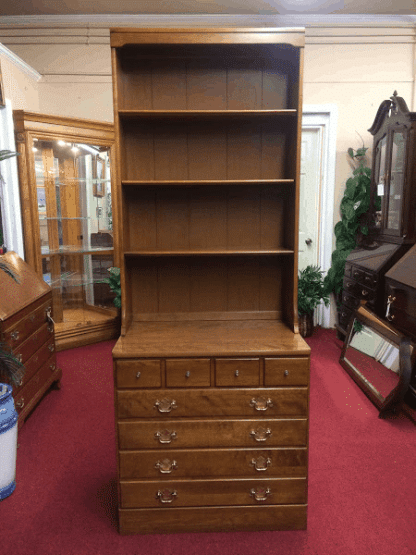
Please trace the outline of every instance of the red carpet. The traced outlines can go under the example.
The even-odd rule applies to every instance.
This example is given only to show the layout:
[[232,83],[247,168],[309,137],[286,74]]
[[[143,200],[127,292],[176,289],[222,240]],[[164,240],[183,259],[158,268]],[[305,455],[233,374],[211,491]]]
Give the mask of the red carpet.
[[115,437],[111,351],[114,341],[58,353],[58,362],[63,371],[62,390],[50,392],[33,413],[20,431],[15,492],[0,503],[0,553],[10,555],[251,555],[416,555],[416,426],[404,417],[380,421],[377,410],[338,364],[340,345],[333,331],[318,329],[308,341],[312,348],[311,382],[309,504],[308,530],[299,532],[220,533],[136,536],[120,536],[116,530]]

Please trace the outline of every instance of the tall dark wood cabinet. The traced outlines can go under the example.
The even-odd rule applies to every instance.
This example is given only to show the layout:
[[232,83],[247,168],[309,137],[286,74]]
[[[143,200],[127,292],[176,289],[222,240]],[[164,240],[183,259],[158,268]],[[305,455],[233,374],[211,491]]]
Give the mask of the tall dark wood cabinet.
[[307,516],[308,406],[310,349],[297,331],[297,288],[299,164],[302,94],[303,29],[262,29],[115,29],[111,31],[116,137],[118,152],[117,172],[121,254],[122,334],[113,350],[118,458],[119,529],[122,534],[161,532],[306,529]]
[[[19,385],[13,385],[13,394],[15,406],[19,416],[19,428],[53,383],[59,387],[62,374],[56,363],[56,355],[51,288],[36,274],[34,270],[15,253],[11,251],[1,257],[3,262],[7,263],[17,277],[18,282],[5,272],[0,270],[0,337],[3,349],[10,353],[24,365],[25,373]],[[6,376],[0,374],[0,382],[10,383]]]
[[416,241],[416,164],[416,112],[410,112],[404,100],[395,92],[391,98],[382,102],[378,110],[373,124],[369,130],[374,137],[373,146],[372,176],[369,226],[370,230],[368,242],[354,250],[348,257],[346,263],[339,322],[341,331],[345,332],[352,315],[362,300],[367,301],[369,307],[380,317],[384,317],[386,312],[385,275],[401,258]]

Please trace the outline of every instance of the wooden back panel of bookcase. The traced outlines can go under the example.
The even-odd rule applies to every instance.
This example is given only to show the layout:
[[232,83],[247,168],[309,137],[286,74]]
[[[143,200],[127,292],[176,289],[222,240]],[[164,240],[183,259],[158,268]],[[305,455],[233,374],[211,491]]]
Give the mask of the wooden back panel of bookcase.
[[115,119],[119,158],[118,173],[122,228],[120,234],[124,264],[122,268],[123,334],[131,321],[266,319],[284,320],[293,330],[297,327],[296,306],[299,161],[299,141],[302,100],[300,94],[303,34],[288,30],[141,30],[112,30]]

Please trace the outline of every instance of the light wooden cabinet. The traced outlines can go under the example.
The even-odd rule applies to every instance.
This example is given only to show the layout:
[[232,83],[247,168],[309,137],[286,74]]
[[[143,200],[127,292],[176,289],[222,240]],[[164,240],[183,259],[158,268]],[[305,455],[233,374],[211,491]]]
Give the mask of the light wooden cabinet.
[[117,153],[117,170],[122,297],[122,333],[113,351],[116,399],[119,487],[119,532],[136,533],[235,530],[282,530],[306,528],[309,367],[310,349],[298,333],[297,312],[298,206],[303,37],[303,29],[210,29],[158,30],[114,29],[111,33]]
[[51,287],[56,327],[56,341],[58,350],[113,338],[119,336],[119,319],[113,303],[114,296],[106,282],[109,276],[107,270],[110,266],[118,266],[117,247],[113,239],[113,229],[114,195],[112,195],[110,162],[113,158],[114,144],[114,128],[112,124],[69,118],[50,116],[15,110],[14,114],[20,186],[25,250],[25,259]]

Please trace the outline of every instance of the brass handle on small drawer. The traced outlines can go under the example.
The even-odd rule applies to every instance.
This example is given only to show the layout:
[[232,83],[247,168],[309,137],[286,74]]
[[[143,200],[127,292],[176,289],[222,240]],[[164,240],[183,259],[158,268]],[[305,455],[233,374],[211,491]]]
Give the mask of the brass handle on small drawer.
[[155,468],[158,469],[161,474],[170,474],[172,471],[177,469],[177,463],[175,460],[171,461],[169,459],[165,459],[161,461],[157,461],[155,464]]
[[176,489],[171,491],[166,489],[167,490],[158,490],[156,495],[156,499],[159,499],[161,503],[171,503],[176,496],[177,498],[177,493]]
[[252,430],[249,435],[253,437],[255,441],[260,442],[266,441],[270,436],[272,432],[270,428],[264,429],[266,428],[260,428],[257,430]]
[[273,407],[273,403],[271,399],[270,398],[266,399],[261,397],[262,398],[255,398],[251,399],[250,404],[251,407],[258,411],[264,411],[268,409]]
[[25,401],[24,403],[24,398],[21,398],[20,400],[16,402],[16,408],[22,409],[24,407]]
[[54,328],[53,324],[50,323],[47,328],[48,332],[49,334],[50,332],[50,334],[54,332]]
[[56,371],[56,366],[53,362],[51,365],[50,363],[50,369],[52,372]]
[[385,316],[387,320],[392,321],[395,317],[391,312],[392,305],[396,299],[397,298],[389,294],[387,302],[387,307],[386,314]]
[[157,431],[154,435],[156,439],[158,439],[159,443],[164,444],[168,444],[172,442],[172,440],[176,439],[177,435],[176,431],[163,430],[161,431]]
[[363,297],[367,296],[369,293],[368,291],[364,290],[363,289],[361,293]]
[[254,488],[250,490],[250,495],[257,501],[264,501],[266,500],[268,496],[272,494],[270,488],[258,487],[259,488],[255,489]]
[[164,398],[160,402],[158,399],[155,403],[154,408],[155,408],[161,413],[168,413],[170,412],[177,407],[176,401]]
[[10,336],[13,341],[17,341],[19,337],[20,334],[19,331],[15,331],[11,332]]
[[46,310],[46,317],[49,323],[53,325],[55,324],[55,323],[52,317],[52,308],[50,307],[49,306]]
[[20,352],[19,354],[16,354],[15,357],[18,362],[21,363],[23,362],[23,356]]
[[54,344],[50,344],[48,347],[48,348],[51,353],[54,352],[55,348]]
[[266,458],[266,457],[261,456],[256,459],[252,459],[251,463],[254,467],[256,471],[266,471],[269,466],[270,466],[272,462],[270,458]]

